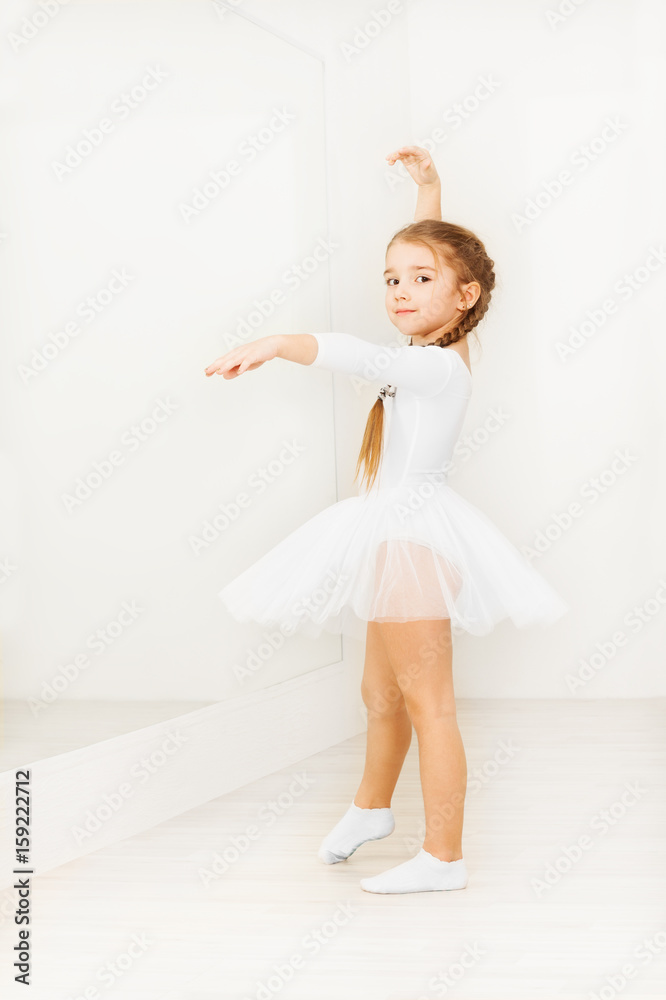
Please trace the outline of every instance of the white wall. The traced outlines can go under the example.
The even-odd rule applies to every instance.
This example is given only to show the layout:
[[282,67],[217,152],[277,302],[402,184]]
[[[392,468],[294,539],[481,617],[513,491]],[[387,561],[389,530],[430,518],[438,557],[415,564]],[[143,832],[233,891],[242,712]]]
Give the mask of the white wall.
[[[666,691],[663,667],[666,612],[666,537],[662,522],[666,487],[662,457],[666,401],[660,386],[666,353],[660,322],[666,276],[664,189],[665,135],[655,124],[664,117],[663,9],[656,2],[567,5],[575,11],[561,22],[547,16],[556,3],[446,4],[426,1],[410,5],[409,52],[414,142],[430,138],[438,125],[447,133],[432,147],[444,181],[445,215],[478,231],[497,265],[498,288],[480,333],[484,353],[475,368],[476,386],[465,434],[483,427],[489,411],[500,406],[510,417],[461,468],[452,485],[489,514],[521,549],[533,548],[541,532],[549,535],[533,562],[561,592],[574,610],[556,626],[519,633],[506,623],[481,641],[465,637],[458,650],[458,691],[466,695],[584,697],[663,695]],[[557,348],[588,320],[588,310],[597,317],[569,355]],[[570,182],[548,203],[544,187],[567,168]],[[542,203],[526,225],[516,218],[541,191]],[[573,502],[578,514],[563,531],[555,523]],[[463,103],[465,118],[444,117],[456,103]],[[474,101],[475,87],[484,78],[493,82]],[[621,122],[619,134],[609,129],[601,140],[607,120]],[[612,470],[617,451],[632,457]],[[578,673],[595,656],[585,684]],[[636,291],[622,276],[636,272]],[[651,247],[661,248],[662,261],[651,255]],[[603,319],[606,300],[615,311]],[[649,257],[656,270],[644,270]]]

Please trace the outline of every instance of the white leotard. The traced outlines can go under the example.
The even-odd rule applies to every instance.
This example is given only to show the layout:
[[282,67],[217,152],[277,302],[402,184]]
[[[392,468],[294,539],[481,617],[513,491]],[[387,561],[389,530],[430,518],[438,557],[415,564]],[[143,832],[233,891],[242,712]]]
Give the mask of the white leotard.
[[347,333],[327,332],[313,334],[318,342],[318,353],[312,365],[328,370],[346,373],[396,388],[395,395],[384,396],[384,431],[381,466],[375,486],[392,487],[424,481],[446,482],[455,446],[461,431],[472,390],[472,375],[458,351],[434,345],[378,345]]

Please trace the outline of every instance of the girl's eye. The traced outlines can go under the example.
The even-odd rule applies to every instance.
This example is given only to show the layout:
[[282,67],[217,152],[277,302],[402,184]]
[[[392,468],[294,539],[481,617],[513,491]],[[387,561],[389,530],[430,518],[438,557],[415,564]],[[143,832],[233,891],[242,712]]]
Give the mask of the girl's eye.
[[[416,280],[418,280],[418,278],[422,278],[426,281],[430,281],[431,280],[428,276],[424,275],[418,275]],[[393,281],[398,281],[398,279],[394,278],[390,278],[386,280],[386,284],[390,286]]]

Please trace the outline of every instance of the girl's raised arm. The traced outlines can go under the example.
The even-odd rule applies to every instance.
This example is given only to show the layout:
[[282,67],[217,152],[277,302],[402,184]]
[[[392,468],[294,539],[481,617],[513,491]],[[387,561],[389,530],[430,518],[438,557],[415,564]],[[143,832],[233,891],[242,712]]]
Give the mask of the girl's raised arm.
[[414,222],[429,219],[441,220],[441,185],[439,176],[429,153],[423,147],[413,146],[404,146],[385,157],[391,166],[398,160],[401,160],[418,186],[417,203]]

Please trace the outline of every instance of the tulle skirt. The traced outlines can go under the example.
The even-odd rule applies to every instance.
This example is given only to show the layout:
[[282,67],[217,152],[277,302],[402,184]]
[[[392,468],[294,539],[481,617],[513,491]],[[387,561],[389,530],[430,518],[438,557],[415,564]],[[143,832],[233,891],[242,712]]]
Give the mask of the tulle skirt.
[[429,619],[450,619],[452,631],[486,635],[500,620],[509,619],[518,627],[551,624],[570,609],[560,596],[486,515],[442,481],[379,488],[335,503],[307,520],[217,593],[229,612],[240,622],[256,621],[266,629],[278,629],[287,636],[298,632],[315,638],[324,630],[365,639],[368,621],[395,622]]

